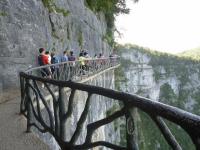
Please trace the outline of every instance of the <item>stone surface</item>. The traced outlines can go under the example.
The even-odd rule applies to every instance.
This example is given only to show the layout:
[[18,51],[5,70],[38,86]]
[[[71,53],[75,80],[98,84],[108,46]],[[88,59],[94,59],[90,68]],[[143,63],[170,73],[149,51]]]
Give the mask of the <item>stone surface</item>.
[[0,103],[0,147],[1,150],[49,150],[49,147],[36,136],[35,134],[31,133],[26,133],[26,120],[23,116],[19,115],[20,98],[18,93],[16,93],[17,95],[12,94],[14,95],[11,97],[9,97],[9,101],[2,103]]
[[[12,99],[9,95],[16,95],[10,92],[10,88],[14,89],[19,87],[18,73],[32,66],[36,66],[37,62],[38,48],[43,47],[48,50],[55,49],[58,55],[61,55],[64,50],[69,49],[73,50],[77,57],[81,49],[87,49],[91,56],[102,52],[108,56],[111,50],[104,38],[106,31],[106,25],[104,16],[101,14],[95,14],[84,5],[84,0],[56,0],[56,6],[64,10],[69,11],[69,15],[64,17],[62,13],[53,12],[49,13],[48,8],[45,8],[41,0],[0,0],[0,14],[4,13],[4,15],[0,15],[0,97],[0,104],[1,121],[0,126],[0,145],[2,150],[7,149],[11,150],[14,149],[47,149],[49,148],[32,134],[25,134],[26,127],[26,123],[22,118],[14,113],[18,113],[19,103],[19,99],[10,101]],[[94,96],[90,109],[91,111],[87,119],[90,122],[105,117],[106,110],[112,107],[112,102],[107,102],[104,97]],[[71,127],[75,125],[83,109],[86,96],[85,94],[79,93],[76,100],[75,107],[76,108],[72,118],[68,125]],[[113,125],[108,125],[108,127],[104,127],[97,132],[94,136],[94,140],[101,139],[109,140],[112,142],[117,142],[116,139],[118,132],[108,135],[109,132],[113,132]],[[110,75],[108,72],[88,83],[109,88],[113,88],[113,71]],[[53,140],[45,135],[41,135],[46,143],[51,143],[51,149],[58,149]],[[84,130],[78,142],[82,142],[86,131]],[[73,133],[74,128],[71,128],[70,134]],[[9,119],[6,123],[6,115]],[[10,144],[9,146],[10,141],[14,141]],[[8,128],[8,131],[4,130]]]
[[0,70],[1,68],[0,77],[0,90],[6,89],[14,86],[18,87],[19,83],[17,75],[19,71],[26,69],[30,66],[35,66],[37,63],[38,48],[43,47],[51,51],[54,47],[57,53],[61,56],[62,51],[66,49],[73,49],[77,57],[81,48],[87,49],[92,57],[96,53],[104,52],[108,56],[110,49],[108,45],[104,40],[104,36],[106,31],[106,26],[103,15],[99,14],[95,14],[84,5],[84,0],[59,0],[55,1],[58,8],[62,8],[64,10],[69,11],[69,15],[65,17],[62,13],[58,13],[54,12],[49,13],[48,8],[45,8],[41,0],[21,0],[17,1],[13,0],[0,0],[0,12],[2,12],[6,15],[0,15]]
[[[185,110],[195,113],[199,115],[200,111],[196,109],[199,103],[199,84],[200,86],[199,77],[199,63],[195,62],[188,64],[184,64],[186,65],[180,63],[174,64],[170,66],[166,66],[158,64],[154,66],[151,65],[150,62],[152,58],[151,55],[148,55],[135,49],[125,51],[122,52],[122,58],[130,61],[129,63],[129,67],[125,69],[125,75],[128,80],[127,81],[126,85],[123,83],[124,89],[130,93],[135,94],[136,93],[149,98],[156,101],[161,101],[168,104],[170,100],[161,100],[165,98],[161,96],[161,89],[164,85],[168,84],[174,94],[176,101],[173,102],[174,106],[180,107]],[[159,78],[157,80],[155,77],[156,71],[159,75]],[[162,62],[168,61],[163,58]],[[178,104],[178,101],[181,101],[181,104]],[[197,106],[194,105],[197,104]]]
[[[178,57],[173,57],[170,55],[165,54],[164,56],[158,53],[156,56],[152,54],[153,52],[144,51],[137,49],[127,49],[122,51],[121,50],[122,62],[121,67],[123,68],[124,74],[123,74],[126,78],[126,82],[122,81],[120,85],[122,91],[128,92],[132,94],[135,94],[149,98],[152,100],[157,101],[173,106],[177,107],[197,115],[200,115],[200,74],[199,76],[200,68],[200,63],[190,60],[185,60]],[[155,123],[147,115],[143,113],[138,109],[137,114],[135,118],[137,127],[136,129],[139,148],[144,150],[155,149],[171,149],[161,133],[155,125]],[[167,121],[167,119],[163,119],[168,126],[172,133],[183,149],[196,150],[191,140],[188,135],[181,127]]]
[[[151,55],[148,55],[135,49],[130,50],[126,50],[122,52],[122,58],[130,61],[129,67],[125,69],[125,75],[128,80],[126,84],[122,84],[124,90],[128,89],[128,92],[133,94],[137,93],[143,96],[151,98],[152,100],[159,101],[163,99],[160,94],[160,90],[163,85],[168,84],[172,90],[175,95],[177,96],[176,101],[181,94],[181,92],[185,92],[186,96],[181,99],[183,104],[182,109],[193,112],[191,107],[196,103],[199,103],[199,99],[195,95],[199,90],[199,84],[200,86],[199,77],[199,64],[195,63],[182,65],[177,63],[172,66],[166,66],[158,64],[155,66],[151,66],[150,62],[152,58]],[[159,75],[159,77],[157,80],[155,77],[156,71]],[[198,114],[200,114],[199,112],[198,110]],[[166,68],[169,67],[170,69]],[[165,61],[167,60],[162,60]],[[123,63],[122,66],[123,68]],[[161,101],[164,102],[166,101]]]

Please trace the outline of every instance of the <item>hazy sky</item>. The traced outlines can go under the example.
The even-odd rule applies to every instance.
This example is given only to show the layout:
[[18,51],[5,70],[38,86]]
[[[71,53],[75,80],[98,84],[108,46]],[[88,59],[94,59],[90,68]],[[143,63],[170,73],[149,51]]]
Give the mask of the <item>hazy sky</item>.
[[200,47],[200,0],[139,0],[139,2],[134,4],[131,0],[128,0],[127,4],[131,11],[129,15],[121,15],[117,17],[116,22],[116,27],[123,35],[121,38],[116,40],[120,43],[131,43],[136,44],[154,49],[160,50],[164,50],[173,53],[175,53],[193,48]]

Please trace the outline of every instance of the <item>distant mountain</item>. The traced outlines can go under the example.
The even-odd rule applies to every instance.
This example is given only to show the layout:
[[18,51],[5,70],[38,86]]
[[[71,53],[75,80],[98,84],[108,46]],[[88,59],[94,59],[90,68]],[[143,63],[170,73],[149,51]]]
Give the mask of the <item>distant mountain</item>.
[[200,60],[200,46],[199,48],[191,49],[193,50],[188,50],[178,54],[179,56],[188,57],[193,59]]
[[[131,94],[136,94],[157,101],[173,106],[177,107],[195,114],[200,115],[200,73],[200,48],[198,49],[183,52],[178,55],[172,55],[172,54],[155,51],[142,47],[135,45],[127,45],[123,46],[119,46],[117,50],[116,50],[121,57],[121,63],[120,67],[115,70],[115,86],[117,90],[127,92]],[[136,128],[135,127],[136,137],[139,149],[146,150],[158,150],[163,149],[167,150],[171,149],[162,135],[159,130],[152,121],[150,117],[145,114],[138,109],[138,111],[136,111],[134,120]],[[194,145],[186,132],[181,127],[174,124],[164,119],[167,125],[181,146],[183,150],[195,150]],[[121,143],[125,143],[124,139],[126,139],[125,134],[126,131],[122,129],[120,132],[121,138]],[[194,57],[199,60],[193,60]]]

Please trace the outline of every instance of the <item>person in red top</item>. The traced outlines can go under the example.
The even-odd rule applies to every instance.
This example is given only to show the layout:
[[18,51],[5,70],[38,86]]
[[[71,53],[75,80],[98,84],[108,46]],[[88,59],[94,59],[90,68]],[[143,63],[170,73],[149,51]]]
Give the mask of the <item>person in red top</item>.
[[[40,48],[39,51],[40,54],[38,56],[38,64],[41,66],[51,64],[49,61],[48,56],[49,55],[45,55],[45,49],[44,48]],[[42,68],[41,71],[42,76],[45,77],[51,78],[51,72],[50,67],[45,67],[47,68]]]
[[50,52],[46,51],[45,56],[44,54],[42,60],[44,65],[52,64],[51,63],[51,62],[49,58],[50,56],[49,57],[49,53]]

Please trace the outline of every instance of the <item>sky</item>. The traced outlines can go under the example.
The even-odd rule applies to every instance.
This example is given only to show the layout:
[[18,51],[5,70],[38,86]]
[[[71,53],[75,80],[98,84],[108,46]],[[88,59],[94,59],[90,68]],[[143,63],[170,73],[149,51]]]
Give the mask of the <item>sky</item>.
[[129,43],[135,44],[153,49],[167,52],[172,53],[178,53],[187,50],[195,48],[200,47],[200,0],[141,0],[137,3],[133,3],[131,0],[127,0],[127,6],[131,9],[129,15],[121,15],[117,16],[115,24],[117,28],[122,35],[120,39],[115,33],[116,41],[122,44]]

